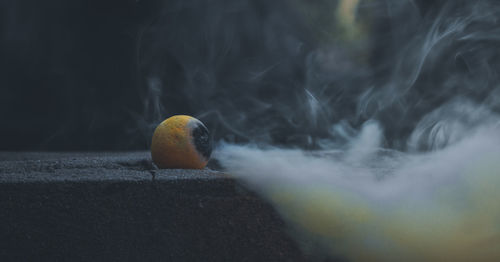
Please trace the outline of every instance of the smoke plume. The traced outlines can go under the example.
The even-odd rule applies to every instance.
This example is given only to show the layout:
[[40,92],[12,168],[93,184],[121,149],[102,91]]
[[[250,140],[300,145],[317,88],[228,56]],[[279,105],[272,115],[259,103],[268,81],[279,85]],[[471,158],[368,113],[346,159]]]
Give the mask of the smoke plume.
[[495,0],[451,1],[404,0],[274,1],[200,1],[174,1],[165,5],[157,18],[141,35],[140,68],[145,77],[144,114],[148,130],[166,115],[191,112],[206,124],[219,144],[214,156],[225,169],[268,199],[284,217],[303,248],[318,256],[344,258],[353,261],[497,261],[500,257],[500,206],[496,203],[500,196],[496,189],[500,184],[500,96],[499,81],[500,55],[499,4]]
[[[248,141],[243,143],[220,142],[215,156],[228,171],[269,200],[286,220],[304,249],[316,254],[356,261],[497,261],[500,257],[500,207],[497,202],[500,197],[500,127],[498,78],[500,33],[498,26],[500,7],[495,1],[439,1],[434,3],[406,1],[374,1],[340,1],[339,7],[356,13],[339,18],[334,41],[323,35],[317,39],[321,44],[305,53],[303,79],[297,89],[280,88],[290,79],[277,79],[269,85],[288,94],[298,89],[296,100],[284,99],[278,91],[273,102],[252,95],[244,96],[258,104],[263,114],[271,109],[278,115],[259,121],[259,113],[237,110],[244,116],[241,121],[252,119],[253,126],[248,128]],[[254,135],[258,130],[269,135],[266,140]],[[230,123],[238,126],[239,122],[228,118]],[[281,126],[288,132],[277,132]]]

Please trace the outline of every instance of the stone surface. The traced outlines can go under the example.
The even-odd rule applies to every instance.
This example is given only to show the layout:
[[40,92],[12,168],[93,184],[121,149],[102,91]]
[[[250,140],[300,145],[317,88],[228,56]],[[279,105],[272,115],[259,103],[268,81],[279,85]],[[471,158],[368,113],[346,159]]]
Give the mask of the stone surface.
[[2,235],[0,242],[0,261],[7,261],[246,261],[305,261],[304,257],[296,245],[286,233],[286,227],[272,207],[244,188],[228,175],[212,170],[158,170],[151,164],[149,152],[108,153],[88,153],[0,152],[0,231]]

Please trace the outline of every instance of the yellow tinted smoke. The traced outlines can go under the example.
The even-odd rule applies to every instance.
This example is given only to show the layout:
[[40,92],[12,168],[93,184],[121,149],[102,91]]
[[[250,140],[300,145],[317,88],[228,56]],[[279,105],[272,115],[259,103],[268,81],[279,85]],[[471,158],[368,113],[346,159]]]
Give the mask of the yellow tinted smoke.
[[497,187],[500,183],[500,155],[496,155],[488,159],[481,161],[467,170],[462,183],[454,183],[438,189],[436,193],[428,198],[396,202],[394,206],[388,205],[383,206],[374,201],[357,196],[347,191],[339,190],[335,191],[326,186],[308,186],[271,188],[268,192],[269,199],[274,203],[280,213],[293,225],[297,226],[310,237],[322,239],[322,247],[333,255],[341,254],[353,261],[498,261],[500,257],[500,191]]

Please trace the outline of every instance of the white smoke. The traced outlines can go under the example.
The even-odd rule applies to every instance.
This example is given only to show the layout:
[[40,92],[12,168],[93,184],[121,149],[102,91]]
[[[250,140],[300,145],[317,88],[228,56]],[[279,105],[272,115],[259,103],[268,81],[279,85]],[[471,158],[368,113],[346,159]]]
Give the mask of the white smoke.
[[[306,150],[257,144],[240,145],[221,143],[214,155],[230,173],[261,194],[272,203],[293,229],[300,243],[313,243],[321,249],[309,252],[324,253],[333,258],[344,258],[350,261],[500,261],[500,255],[500,154],[500,128],[498,74],[495,68],[499,35],[497,23],[500,9],[493,1],[480,1],[436,3],[429,13],[419,16],[409,1],[361,1],[390,7],[388,19],[392,22],[390,40],[382,43],[395,47],[392,55],[380,56],[373,70],[373,81],[367,81],[354,100],[357,112],[343,116],[334,112],[345,109],[338,106],[340,100],[318,95],[327,93],[329,87],[341,96],[345,91],[360,88],[344,81],[329,86],[314,78],[316,86],[308,82],[306,110],[316,127],[329,122],[320,120],[319,115],[337,116],[338,120],[329,130],[330,137],[315,140],[321,150]],[[341,70],[331,67],[332,74],[350,74]],[[323,56],[332,65],[339,64],[338,60]]]
[[[381,148],[381,129],[374,121],[366,124],[358,136],[346,150],[307,151],[266,146],[221,144],[215,156],[229,172],[265,196],[299,233],[299,237],[315,240],[330,256],[341,256],[353,261],[496,261],[500,256],[500,206],[498,202],[500,196],[500,128],[489,124],[479,125],[473,129],[441,130],[441,137],[452,136],[447,147],[428,153],[405,153]],[[463,111],[469,111],[471,104],[461,104]],[[492,120],[493,114],[489,111],[483,119]],[[495,114],[497,123],[500,118]],[[454,140],[457,136],[463,139]]]

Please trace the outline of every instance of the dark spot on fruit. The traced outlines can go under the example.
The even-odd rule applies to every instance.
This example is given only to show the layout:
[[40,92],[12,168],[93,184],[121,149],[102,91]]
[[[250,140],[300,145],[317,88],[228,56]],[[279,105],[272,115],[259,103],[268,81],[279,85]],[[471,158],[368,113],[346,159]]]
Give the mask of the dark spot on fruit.
[[192,130],[192,135],[194,144],[197,151],[208,161],[210,157],[212,150],[212,146],[209,135],[208,129],[201,123],[197,123],[197,124]]

